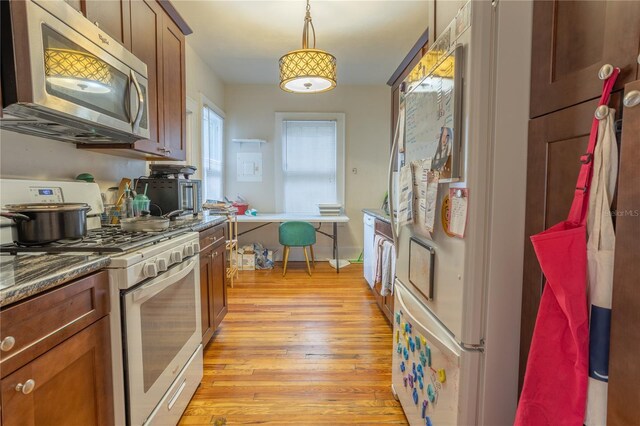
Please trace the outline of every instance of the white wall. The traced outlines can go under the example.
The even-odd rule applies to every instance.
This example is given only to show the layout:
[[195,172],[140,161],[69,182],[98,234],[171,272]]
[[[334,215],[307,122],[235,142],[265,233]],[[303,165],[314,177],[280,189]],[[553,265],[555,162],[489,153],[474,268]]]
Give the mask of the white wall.
[[77,149],[75,144],[46,139],[38,137],[0,130],[0,178],[11,178],[57,180],[73,179],[82,172],[92,173],[103,191],[112,186],[116,186],[122,177],[134,178],[146,173],[146,164],[144,160],[136,160],[95,152]]
[[[275,112],[341,112],[346,114],[345,162],[346,182],[345,202],[350,223],[339,228],[340,258],[356,258],[362,250],[363,238],[362,208],[379,208],[386,190],[386,180],[390,139],[390,89],[386,86],[339,86],[328,93],[309,95],[297,95],[283,92],[275,83],[271,85],[228,85],[225,89],[225,127],[226,171],[225,194],[233,200],[239,193],[247,199],[251,206],[261,212],[275,212],[274,154]],[[261,150],[263,158],[263,182],[236,182],[236,154],[241,151],[254,151]],[[241,237],[241,243],[259,242],[270,248],[279,248],[276,225],[272,225]],[[331,256],[331,241],[319,234],[315,255],[320,260]],[[253,144],[240,144],[230,142],[234,139],[260,138],[269,141],[258,148]],[[297,250],[291,253],[291,260],[303,259]],[[253,227],[244,223],[239,231]],[[324,225],[327,231],[331,231],[330,225]]]

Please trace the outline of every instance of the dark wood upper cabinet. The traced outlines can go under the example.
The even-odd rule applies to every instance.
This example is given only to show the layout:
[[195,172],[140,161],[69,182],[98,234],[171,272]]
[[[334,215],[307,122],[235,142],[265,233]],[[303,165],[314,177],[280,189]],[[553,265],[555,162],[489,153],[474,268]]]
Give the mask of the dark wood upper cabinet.
[[131,49],[131,26],[127,25],[131,20],[129,16],[130,12],[130,0],[112,0],[108,1],[100,0],[83,0],[84,13],[87,18],[112,37],[118,41],[128,49]]
[[169,157],[182,160],[186,158],[185,144],[186,140],[186,109],[185,64],[185,37],[175,23],[166,16],[162,30],[163,97],[164,146],[165,154]]
[[136,148],[148,153],[162,154],[163,126],[158,125],[163,122],[162,116],[163,92],[161,83],[163,75],[161,38],[157,36],[162,34],[163,18],[163,11],[155,0],[132,0],[131,5],[131,21],[136,24],[131,26],[131,52],[147,64],[148,82],[148,101],[147,105],[148,109],[150,135],[149,139],[136,142]]
[[554,1],[534,1],[533,24],[530,118],[535,118],[600,96],[603,83],[595,77],[602,65],[609,64],[619,67],[621,71],[614,90],[623,88],[625,84],[636,79],[638,68],[637,58],[639,53],[640,27],[640,1],[577,1],[556,0]]
[[174,160],[186,160],[186,105],[185,34],[190,34],[191,30],[177,12],[170,2],[163,0],[69,0],[70,4],[76,7],[91,20],[98,23],[101,28],[119,41],[147,65],[148,81],[148,91],[147,106],[149,114],[150,137],[146,140],[140,140],[126,147],[112,144],[104,145],[78,145],[79,149],[104,150],[124,156],[151,160],[164,158]]

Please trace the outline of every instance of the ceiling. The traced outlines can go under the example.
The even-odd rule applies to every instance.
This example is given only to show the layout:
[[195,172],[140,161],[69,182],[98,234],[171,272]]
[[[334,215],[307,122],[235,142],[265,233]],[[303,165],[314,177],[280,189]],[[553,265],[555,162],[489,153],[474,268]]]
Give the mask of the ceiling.
[[[304,0],[256,0],[252,1],[238,0],[173,0],[173,4],[194,31],[186,40],[224,82],[230,84],[272,84],[279,81],[278,59],[289,51],[301,48],[301,38],[306,4]],[[405,1],[399,0],[311,0],[311,12],[317,36],[316,47],[329,52],[337,58],[338,84],[375,85],[384,85],[428,25],[426,0]]]

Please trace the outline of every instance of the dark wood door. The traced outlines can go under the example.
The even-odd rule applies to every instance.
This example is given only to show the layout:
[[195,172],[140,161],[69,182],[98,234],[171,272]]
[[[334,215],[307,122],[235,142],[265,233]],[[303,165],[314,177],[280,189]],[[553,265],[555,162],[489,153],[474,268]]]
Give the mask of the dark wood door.
[[212,257],[212,272],[211,289],[213,297],[212,304],[212,314],[214,321],[214,329],[216,329],[222,321],[228,310],[228,305],[226,279],[226,248],[224,243],[213,250]]
[[163,94],[162,83],[163,79],[162,54],[162,31],[164,12],[155,0],[132,0],[131,5],[131,52],[147,64],[148,80],[148,101],[147,99],[150,135],[148,140],[137,141],[135,145],[136,149],[156,155],[163,155],[164,144],[163,139],[163,127],[159,125],[164,121],[162,116]]
[[186,99],[185,76],[185,37],[175,23],[165,16],[162,32],[163,95],[162,105],[163,109],[164,131],[163,137],[164,141],[164,154],[168,157],[178,160],[184,160],[186,156],[185,144],[186,140]]
[[[533,331],[544,284],[544,278],[531,243],[529,237],[540,232],[557,223],[566,219],[573,198],[575,186],[581,163],[579,157],[586,152],[591,126],[598,100],[593,100],[529,121],[527,185],[524,261],[520,350],[520,386],[521,388]],[[621,98],[618,94],[614,94],[611,99],[610,106],[619,105]]]
[[[611,323],[608,401],[608,425],[640,425],[640,411],[637,406],[640,399],[640,390],[638,383],[640,376],[640,365],[638,361],[640,352],[640,257],[640,172],[638,168],[640,161],[640,105],[633,107],[625,107],[623,111],[622,137],[620,147],[620,163],[617,194],[616,217],[616,240]],[[625,93],[635,90],[640,91],[640,80],[625,85]]]
[[100,0],[82,0],[83,4],[84,13],[87,18],[98,25],[98,27],[129,49],[131,48],[131,28],[130,5],[130,0],[112,0],[108,1]]
[[213,276],[212,263],[212,250],[208,250],[205,252],[201,252],[199,260],[200,262],[200,280],[201,302],[201,312],[202,338],[203,347],[209,342],[214,332],[214,319],[212,315],[213,310],[211,304],[213,296],[210,284]]
[[[3,426],[22,425],[112,425],[114,420],[109,324],[109,317],[105,317],[1,380],[2,408],[2,422]],[[15,388],[23,384],[23,391]],[[33,389],[28,390],[33,383]]]
[[640,1],[575,1],[555,0],[555,1],[534,1],[533,24],[531,90],[530,117],[536,117],[598,97],[602,86],[601,81],[594,77],[603,64],[610,64],[621,68],[621,73],[617,81],[616,90],[623,87],[627,83],[636,79],[638,50],[640,35]]

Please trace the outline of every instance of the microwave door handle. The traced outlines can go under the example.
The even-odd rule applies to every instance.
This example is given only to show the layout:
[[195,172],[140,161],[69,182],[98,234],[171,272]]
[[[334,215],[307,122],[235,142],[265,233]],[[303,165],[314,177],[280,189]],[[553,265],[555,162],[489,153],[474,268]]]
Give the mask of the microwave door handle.
[[137,111],[136,116],[132,124],[133,130],[137,131],[141,121],[144,108],[144,104],[145,102],[143,94],[140,86],[133,70],[131,70],[131,80],[135,88],[137,93],[138,107]]

